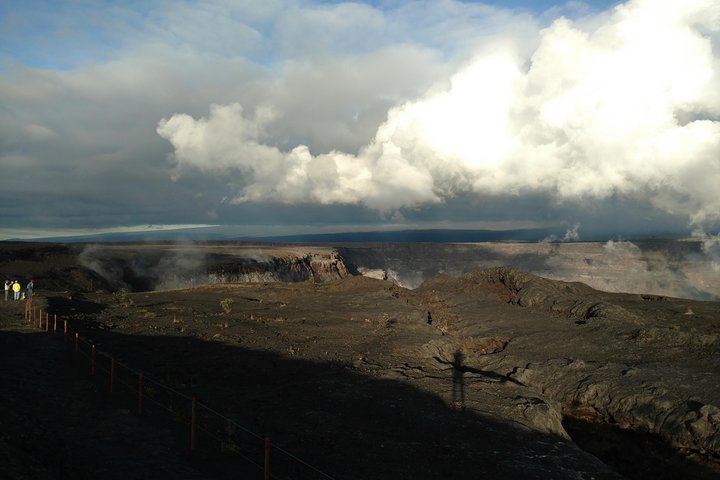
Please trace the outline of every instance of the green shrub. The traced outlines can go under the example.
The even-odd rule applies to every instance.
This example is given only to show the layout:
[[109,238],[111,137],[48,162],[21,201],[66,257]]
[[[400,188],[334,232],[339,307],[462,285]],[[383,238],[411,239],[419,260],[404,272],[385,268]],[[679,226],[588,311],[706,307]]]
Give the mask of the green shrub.
[[222,309],[224,314],[230,314],[231,312],[232,304],[235,302],[230,298],[226,298],[220,301],[220,306]]
[[112,294],[113,301],[119,306],[125,308],[132,306],[134,302],[129,296],[129,292],[126,288],[122,288]]

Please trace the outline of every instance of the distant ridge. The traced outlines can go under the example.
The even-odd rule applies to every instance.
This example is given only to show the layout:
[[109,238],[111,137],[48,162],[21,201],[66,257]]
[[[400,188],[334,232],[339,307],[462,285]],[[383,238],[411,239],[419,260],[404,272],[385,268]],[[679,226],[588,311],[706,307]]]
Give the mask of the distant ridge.
[[[328,244],[349,243],[469,243],[492,242],[540,242],[552,238],[562,238],[564,231],[549,228],[496,230],[478,229],[429,229],[377,230],[346,232],[293,234],[289,235],[243,235],[238,233],[239,227],[233,226],[212,226],[207,227],[166,230],[104,233],[69,236],[52,236],[29,239],[7,239],[0,242],[83,243],[186,242],[208,242],[303,243],[324,243]],[[651,234],[626,236],[625,240],[677,239],[680,235],[670,232],[655,232]],[[584,232],[582,242],[608,241],[614,235],[604,235],[599,232]]]
[[426,230],[373,231],[361,232],[348,232],[309,234],[264,237],[258,238],[264,241],[288,243],[349,243],[382,242],[413,243],[419,242],[434,243],[457,243],[509,241],[538,242],[554,232],[544,229],[490,230],[482,230],[428,229]]
[[[414,243],[422,242],[431,243],[459,243],[505,241],[536,242],[558,232],[548,229],[479,230],[467,229],[429,229],[318,233],[286,235],[256,236],[238,235],[236,230],[231,227],[210,227],[202,228],[139,232],[118,232],[89,235],[44,237],[24,241],[37,242],[68,243],[174,241],[228,241],[290,243],[348,243],[381,242]],[[10,241],[22,241],[24,240],[6,240]]]

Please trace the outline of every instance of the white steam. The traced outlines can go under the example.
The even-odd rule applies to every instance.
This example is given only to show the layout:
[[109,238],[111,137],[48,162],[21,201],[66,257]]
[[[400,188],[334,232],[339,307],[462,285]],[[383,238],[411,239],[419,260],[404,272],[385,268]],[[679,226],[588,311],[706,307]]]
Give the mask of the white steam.
[[701,248],[705,261],[709,263],[714,272],[720,272],[720,234],[716,235],[708,234],[701,230],[697,230],[693,232],[693,237],[701,242]]
[[569,242],[580,242],[580,237],[579,232],[580,224],[576,223],[572,228],[567,230],[563,237],[559,237],[553,234],[543,239],[540,243],[556,243],[560,242],[564,243]]
[[270,109],[259,109],[249,115],[239,104],[211,105],[209,117],[197,119],[179,113],[159,122],[156,133],[172,143],[179,175],[188,167],[223,176],[238,173],[244,183],[234,202],[262,201],[331,203],[360,203],[382,211],[440,202],[461,192],[492,194],[547,192],[564,201],[607,198],[614,195],[645,199],[666,212],[687,215],[694,224],[720,220],[720,90],[720,3],[716,0],[632,0],[608,14],[579,24],[562,18],[540,33],[540,43],[529,58],[505,44],[492,45],[455,74],[445,88],[437,88],[417,100],[392,109],[370,143],[355,154],[336,151],[315,155],[304,144],[285,152],[265,137],[265,127],[279,115]]
[[548,257],[545,263],[546,270],[536,271],[540,275],[559,280],[570,281],[580,281],[594,288],[605,291],[663,295],[681,298],[690,298],[707,300],[720,298],[720,279],[716,271],[708,261],[707,253],[701,244],[702,251],[698,251],[697,238],[690,241],[682,241],[664,244],[664,248],[643,248],[632,242],[620,240],[610,240],[600,247],[590,244],[559,245]]

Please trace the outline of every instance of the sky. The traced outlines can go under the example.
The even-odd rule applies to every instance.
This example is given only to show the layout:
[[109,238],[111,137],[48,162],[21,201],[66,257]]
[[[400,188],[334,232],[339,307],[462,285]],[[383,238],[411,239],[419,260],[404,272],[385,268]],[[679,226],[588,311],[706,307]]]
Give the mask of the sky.
[[557,228],[559,238],[617,238],[641,235],[718,235],[720,215],[720,4],[717,0],[539,1],[380,0],[361,2],[305,0],[151,0],[10,0],[0,3],[0,239],[107,231],[173,228],[177,226],[229,225],[253,235],[390,228]]

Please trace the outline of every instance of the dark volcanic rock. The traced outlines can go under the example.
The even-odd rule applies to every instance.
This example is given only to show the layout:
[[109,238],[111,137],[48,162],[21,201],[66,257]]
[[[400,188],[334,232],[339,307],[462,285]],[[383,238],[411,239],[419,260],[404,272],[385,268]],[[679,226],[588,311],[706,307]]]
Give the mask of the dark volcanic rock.
[[107,245],[75,246],[78,263],[100,278],[113,289],[126,288],[132,291],[144,291],[161,289],[184,288],[200,285],[225,283],[330,281],[340,279],[350,275],[341,257],[336,250],[326,247],[309,247],[256,245],[246,244],[195,244],[150,243],[129,246],[113,244]]
[[[124,303],[105,293],[87,293],[76,306],[65,292],[40,292],[50,310],[59,308],[102,348],[116,353],[133,366],[188,394],[193,394],[254,432],[268,432],[280,446],[339,479],[396,478],[600,479],[623,478],[717,478],[720,449],[720,341],[720,306],[716,303],[596,291],[584,285],[549,280],[512,269],[498,268],[470,273],[459,278],[439,275],[411,291],[381,280],[353,276],[325,282],[216,284],[164,291],[129,293]],[[312,271],[340,277],[345,275],[338,258],[331,255]],[[17,305],[6,307],[4,321],[11,321],[22,313]],[[601,447],[627,441],[626,448]],[[633,456],[652,458],[652,462],[633,461]],[[304,255],[299,246],[293,258]]]
[[[719,456],[720,420],[718,408],[720,397],[716,376],[720,311],[716,303],[694,301],[692,310],[704,312],[689,319],[684,313],[688,301],[668,298],[663,302],[650,304],[641,297],[600,292],[583,285],[548,280],[511,269],[495,269],[468,275],[458,280],[447,280],[449,292],[455,292],[449,301],[462,306],[455,309],[459,320],[454,327],[467,334],[515,333],[502,359],[481,356],[471,357],[475,369],[503,373],[527,387],[538,390],[540,398],[560,404],[563,413],[628,430],[656,435],[670,445],[686,452],[702,456],[711,463]],[[481,312],[467,310],[473,301],[463,297],[462,291],[476,291],[484,285],[500,300],[523,308],[522,319],[512,320],[519,312],[486,322]],[[589,322],[567,321],[574,319],[593,320]],[[436,294],[440,294],[439,285],[435,283]]]
[[496,282],[506,287],[509,295],[509,301],[520,306],[561,313],[577,318],[586,319],[602,317],[609,317],[622,318],[627,321],[635,316],[618,305],[601,301],[602,295],[597,291],[581,283],[574,283],[546,279],[533,274],[508,268],[497,268],[475,274],[469,274],[468,279],[475,279],[480,275],[483,280],[490,282]]

